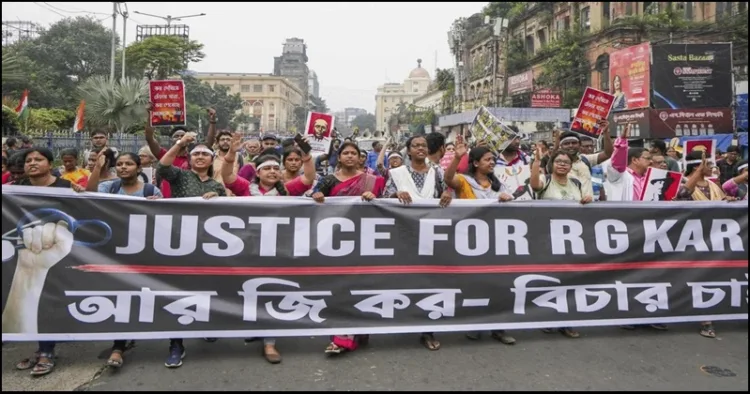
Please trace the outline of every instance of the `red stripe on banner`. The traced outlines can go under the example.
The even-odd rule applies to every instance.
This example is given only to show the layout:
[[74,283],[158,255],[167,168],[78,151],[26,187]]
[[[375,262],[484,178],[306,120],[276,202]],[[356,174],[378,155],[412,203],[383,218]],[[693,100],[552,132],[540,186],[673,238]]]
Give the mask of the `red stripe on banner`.
[[685,269],[708,268],[748,268],[748,261],[738,260],[715,260],[713,261],[692,261],[609,263],[581,264],[551,264],[460,266],[429,266],[425,265],[409,266],[376,266],[354,267],[204,267],[132,265],[84,265],[69,268],[91,273],[134,274],[177,275],[268,276],[304,276],[327,275],[363,275],[386,274],[477,274],[500,273],[531,273],[605,271],[652,269]]

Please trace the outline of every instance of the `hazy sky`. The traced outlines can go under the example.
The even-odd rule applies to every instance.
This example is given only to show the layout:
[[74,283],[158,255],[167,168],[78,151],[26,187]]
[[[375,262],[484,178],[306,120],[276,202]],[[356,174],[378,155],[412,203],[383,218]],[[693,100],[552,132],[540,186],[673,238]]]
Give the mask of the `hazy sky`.
[[[448,68],[453,66],[447,42],[447,32],[455,18],[468,16],[480,11],[487,2],[417,3],[263,3],[249,2],[245,3],[199,2],[193,3],[127,2],[130,15],[127,26],[127,42],[134,41],[136,24],[164,24],[164,20],[132,13],[138,11],[155,15],[176,17],[204,13],[208,15],[172,23],[189,25],[191,38],[203,43],[206,56],[202,62],[190,65],[192,70],[204,72],[227,72],[272,73],[273,57],[281,55],[282,45],[286,38],[297,37],[304,39],[308,47],[309,68],[318,74],[321,95],[334,111],[348,107],[359,107],[374,113],[376,88],[385,82],[402,82],[416,65],[419,57],[433,78],[436,54],[438,68]],[[2,20],[28,20],[46,26],[67,16],[92,15],[108,26],[112,25],[112,3],[45,2],[2,2]],[[122,32],[122,18],[118,17],[118,34]]]

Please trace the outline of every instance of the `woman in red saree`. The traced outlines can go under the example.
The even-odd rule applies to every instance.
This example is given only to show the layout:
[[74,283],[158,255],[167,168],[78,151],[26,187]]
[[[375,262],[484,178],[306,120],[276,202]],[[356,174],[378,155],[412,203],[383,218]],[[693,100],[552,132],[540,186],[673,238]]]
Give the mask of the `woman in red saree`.
[[[338,150],[338,163],[340,170],[334,174],[325,176],[320,182],[318,191],[313,194],[312,198],[319,203],[323,203],[325,197],[361,196],[363,200],[369,201],[382,195],[385,188],[385,181],[382,177],[364,172],[360,169],[360,149],[354,142],[344,142]],[[337,354],[347,351],[353,351],[360,345],[366,344],[369,339],[369,335],[334,335],[331,342],[325,350],[326,354]]]
[[344,142],[339,149],[339,166],[340,170],[334,174],[327,175],[321,179],[318,187],[318,191],[311,196],[315,201],[320,203],[324,202],[324,197],[330,197],[361,196],[365,201],[369,201],[381,195],[385,188],[385,181],[382,177],[362,171],[359,164],[360,150],[358,146],[351,142]]

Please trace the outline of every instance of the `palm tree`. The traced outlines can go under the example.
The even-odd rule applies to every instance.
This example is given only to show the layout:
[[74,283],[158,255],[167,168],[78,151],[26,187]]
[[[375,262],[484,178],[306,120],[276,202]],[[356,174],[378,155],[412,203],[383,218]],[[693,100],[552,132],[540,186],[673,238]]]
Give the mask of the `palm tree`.
[[85,120],[93,126],[103,126],[116,131],[119,135],[132,126],[142,123],[147,116],[146,108],[149,100],[148,83],[145,79],[126,78],[119,81],[112,81],[107,77],[95,76],[84,81],[78,89],[86,104]]
[[15,56],[8,53],[2,53],[2,82],[3,84],[11,82],[18,82],[24,80],[25,74],[22,70],[20,64],[19,66],[18,60]]

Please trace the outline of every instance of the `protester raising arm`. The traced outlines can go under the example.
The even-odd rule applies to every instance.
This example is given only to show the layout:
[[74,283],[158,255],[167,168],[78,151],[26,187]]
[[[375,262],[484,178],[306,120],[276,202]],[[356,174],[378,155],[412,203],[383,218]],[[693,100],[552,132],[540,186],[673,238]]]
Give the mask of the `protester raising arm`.
[[[533,160],[530,171],[529,185],[534,192],[538,192],[542,190],[545,184],[542,181],[541,160]],[[543,154],[542,148],[538,145],[537,147],[536,157],[541,157]],[[555,147],[557,148],[559,142],[559,138],[557,138]],[[555,148],[555,153],[557,150]]]
[[161,153],[161,147],[159,143],[154,136],[154,128],[150,125],[150,120],[152,116],[153,104],[150,103],[147,110],[148,112],[149,120],[146,125],[144,133],[146,142],[149,149],[154,157],[159,158]]
[[225,185],[232,185],[237,180],[238,176],[233,170],[234,168],[234,162],[237,156],[236,153],[241,149],[242,143],[242,135],[239,133],[233,133],[232,138],[232,142],[230,146],[229,150],[224,159],[225,163],[221,168],[221,176]]
[[[212,148],[215,142],[216,132],[216,122],[217,122],[215,109],[211,108],[207,109],[209,120],[209,125],[207,134],[206,139],[206,145]],[[239,152],[239,149],[236,151]]]
[[614,151],[614,147],[612,139],[610,135],[609,128],[609,123],[606,121],[600,121],[601,134],[603,139],[603,151],[598,154],[598,158],[597,163],[601,163],[609,159],[613,156]]
[[446,185],[452,189],[457,190],[461,188],[461,184],[456,178],[457,170],[462,158],[467,154],[468,150],[466,145],[461,142],[457,142],[455,149],[455,153],[453,159],[450,164],[447,168],[444,175]]
[[629,147],[628,140],[630,128],[630,125],[626,125],[620,137],[615,141],[610,166],[607,167],[607,180],[610,182],[618,182],[623,173],[625,172],[628,166],[628,151]]
[[[317,178],[317,174],[314,162],[313,163],[312,156],[308,153],[303,153],[302,157],[303,167],[303,174],[300,180],[305,186],[309,186],[313,184]],[[304,142],[308,142],[307,137],[303,137]]]

